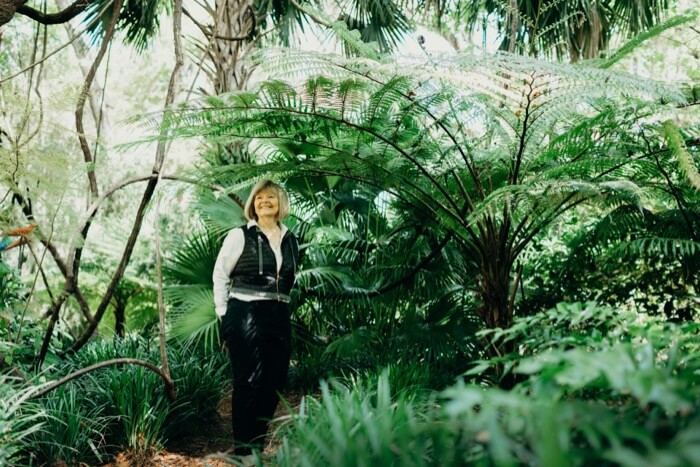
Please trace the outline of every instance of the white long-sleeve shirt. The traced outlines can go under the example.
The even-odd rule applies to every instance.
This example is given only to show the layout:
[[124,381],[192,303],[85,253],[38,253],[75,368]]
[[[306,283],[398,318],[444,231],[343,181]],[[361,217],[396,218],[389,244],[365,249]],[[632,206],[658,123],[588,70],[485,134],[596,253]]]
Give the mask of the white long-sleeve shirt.
[[[243,251],[245,244],[245,240],[244,233],[242,228],[236,228],[229,231],[224,241],[216,261],[213,273],[213,287],[215,308],[217,316],[222,317],[226,314],[229,293],[228,292],[230,277],[231,273],[235,267]],[[276,259],[277,268],[278,272],[281,268],[282,258],[281,241],[279,245],[271,245],[273,251]],[[260,300],[259,297],[250,296],[245,294],[236,293],[231,296],[239,300],[244,301]],[[281,231],[281,238],[284,238],[287,231],[287,227],[280,223]],[[247,228],[258,225],[254,219],[247,223]]]

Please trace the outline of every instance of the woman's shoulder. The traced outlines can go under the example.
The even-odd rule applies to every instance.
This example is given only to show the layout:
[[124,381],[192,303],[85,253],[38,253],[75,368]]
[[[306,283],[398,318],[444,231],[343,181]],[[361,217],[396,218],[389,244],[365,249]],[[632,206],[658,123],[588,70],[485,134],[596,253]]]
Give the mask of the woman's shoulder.
[[225,237],[227,239],[237,239],[242,238],[245,236],[245,232],[246,226],[245,225],[232,228],[228,231]]

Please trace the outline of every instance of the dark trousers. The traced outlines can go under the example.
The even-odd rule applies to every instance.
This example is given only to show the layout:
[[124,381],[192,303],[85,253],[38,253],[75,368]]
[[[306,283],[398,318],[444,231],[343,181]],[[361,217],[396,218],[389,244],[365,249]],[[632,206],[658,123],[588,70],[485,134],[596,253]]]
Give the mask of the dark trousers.
[[263,450],[269,421],[273,417],[279,398],[278,393],[284,389],[289,366],[291,347],[291,330],[288,304],[266,300],[247,302],[229,298],[227,312],[221,323],[221,331],[229,350],[233,373],[232,416],[232,425],[236,454],[245,455],[251,453],[253,448]]

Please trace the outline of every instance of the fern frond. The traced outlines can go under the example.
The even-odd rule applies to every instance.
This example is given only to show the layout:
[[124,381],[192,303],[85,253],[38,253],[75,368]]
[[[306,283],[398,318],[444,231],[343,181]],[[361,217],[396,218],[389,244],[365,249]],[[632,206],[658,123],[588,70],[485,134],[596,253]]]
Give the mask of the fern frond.
[[608,58],[602,61],[597,67],[604,69],[609,68],[636,50],[641,45],[651,38],[655,37],[668,30],[684,24],[696,21],[698,17],[698,11],[690,11],[683,14],[671,17],[662,23],[647,30],[639,34],[627,42],[617,50]]
[[629,253],[640,255],[648,255],[653,256],[663,254],[670,258],[689,257],[700,254],[700,242],[685,239],[671,238],[652,237],[646,238],[636,239],[622,245]]
[[700,190],[700,175],[693,159],[686,147],[682,135],[676,126],[670,120],[663,123],[663,133],[670,148],[678,160],[678,165],[690,183],[696,190]]

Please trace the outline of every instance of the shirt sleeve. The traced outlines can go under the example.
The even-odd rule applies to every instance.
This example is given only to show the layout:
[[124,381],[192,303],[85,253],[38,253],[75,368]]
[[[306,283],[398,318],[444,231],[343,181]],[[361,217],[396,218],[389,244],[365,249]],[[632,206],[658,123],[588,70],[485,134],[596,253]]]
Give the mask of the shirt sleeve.
[[242,228],[237,228],[230,231],[225,239],[216,261],[213,273],[213,287],[215,308],[217,316],[222,317],[226,314],[228,298],[228,286],[231,273],[238,261],[243,251],[245,240]]

